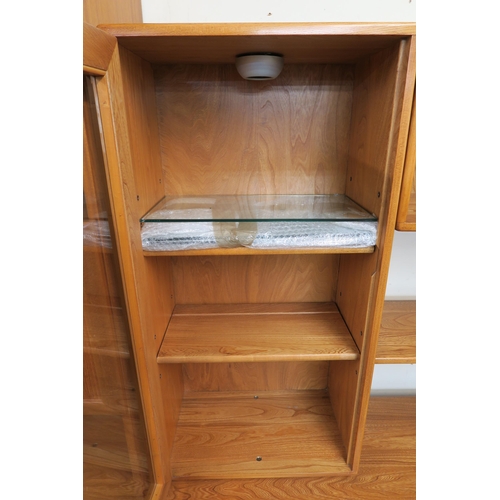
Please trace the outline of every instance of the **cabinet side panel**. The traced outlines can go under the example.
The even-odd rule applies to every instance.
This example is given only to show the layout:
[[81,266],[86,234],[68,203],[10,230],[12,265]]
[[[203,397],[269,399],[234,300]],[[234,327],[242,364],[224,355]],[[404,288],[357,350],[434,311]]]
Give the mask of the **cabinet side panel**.
[[163,197],[165,193],[162,174],[156,105],[153,74],[150,64],[120,46],[120,63],[122,68],[125,111],[127,115],[127,122],[130,150],[132,158],[135,192],[130,194],[130,201],[133,205],[134,210],[139,216],[134,224],[139,226],[139,217],[143,215]]
[[[112,209],[115,215],[120,267],[123,277],[134,351],[149,440],[151,448],[156,483],[167,485],[170,481],[170,454],[175,431],[175,422],[180,410],[182,390],[182,371],[180,366],[172,368],[166,377],[162,375],[156,361],[157,343],[161,340],[174,305],[173,294],[167,292],[172,289],[169,259],[148,261],[143,257],[139,219],[145,206],[150,207],[161,197],[161,186],[152,175],[138,174],[143,167],[151,172],[160,172],[159,155],[149,154],[143,150],[153,146],[158,139],[157,129],[151,121],[156,115],[151,113],[151,86],[146,67],[140,60],[124,57],[122,66],[118,52],[114,54],[106,75],[99,83],[98,87],[108,167],[108,175],[112,198]],[[134,119],[134,128],[130,123]]]
[[233,65],[170,65],[156,67],[155,72],[163,169],[167,180],[166,193],[173,195],[252,194],[317,194],[344,193],[347,166],[348,138],[352,100],[353,66],[319,65],[286,65],[278,78],[271,81],[248,81],[241,78]]
[[392,139],[396,83],[399,69],[399,44],[394,46],[361,61],[356,65],[353,98],[353,105],[346,188],[346,194],[354,199],[366,209],[382,218],[387,214],[383,209],[387,207],[387,199],[393,175],[393,168],[389,168],[388,163],[392,147]]
[[234,391],[249,390],[260,391],[325,389],[327,385],[328,369],[328,361],[320,362],[277,362],[255,363],[192,363],[183,365],[185,391],[199,392],[204,391]]
[[252,256],[180,257],[172,258],[176,303],[181,304],[212,304],[298,302],[331,302],[335,295],[335,285],[337,278],[338,256],[332,255],[271,255],[267,256]]
[[346,193],[379,217],[377,250],[371,255],[358,256],[350,255],[341,257],[337,290],[337,303],[349,329],[361,351],[356,397],[352,411],[353,423],[348,446],[348,461],[356,471],[359,462],[381,319],[393,240],[411,110],[415,79],[415,38],[411,37],[401,41],[396,45],[357,64],[353,104],[353,119]]

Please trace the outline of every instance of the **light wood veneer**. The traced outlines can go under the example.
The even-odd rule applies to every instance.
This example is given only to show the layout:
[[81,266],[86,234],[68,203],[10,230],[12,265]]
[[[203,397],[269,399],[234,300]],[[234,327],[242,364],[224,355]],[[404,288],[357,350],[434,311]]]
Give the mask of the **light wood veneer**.
[[325,476],[285,478],[280,479],[266,478],[257,479],[205,480],[197,480],[178,478],[174,480],[166,500],[199,500],[207,498],[253,500],[259,499],[280,500],[286,499],[301,500],[321,499],[368,500],[396,499],[411,500],[416,499],[416,399],[412,397],[371,397],[370,402],[364,439],[364,449],[358,474],[345,477]]
[[378,342],[377,353],[375,362],[379,364],[416,364],[416,301],[411,300],[407,301],[385,301]]
[[192,306],[176,306],[169,324],[157,358],[159,363],[176,363],[286,361],[339,360],[351,360],[359,358],[359,352],[335,304],[297,304],[293,305],[263,304],[250,306],[246,305]]
[[181,412],[172,455],[172,469],[174,477],[206,478],[257,477],[286,477],[350,473],[345,460],[345,450],[335,422],[327,391],[308,391],[276,392],[270,391],[256,394],[251,392],[217,393],[191,393],[185,396]]

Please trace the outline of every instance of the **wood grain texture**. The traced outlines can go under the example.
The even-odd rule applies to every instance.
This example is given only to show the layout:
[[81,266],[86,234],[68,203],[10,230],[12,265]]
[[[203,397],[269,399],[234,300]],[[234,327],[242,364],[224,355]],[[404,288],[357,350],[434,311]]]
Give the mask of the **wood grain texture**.
[[83,87],[84,119],[84,223],[96,222],[100,231],[107,234],[100,245],[97,241],[91,251],[84,245],[83,263],[83,385],[84,489],[86,498],[105,493],[109,478],[125,478],[136,486],[132,488],[135,499],[148,490],[152,481],[149,451],[145,429],[141,418],[140,397],[137,388],[134,361],[130,353],[130,334],[123,292],[123,286],[117,262],[118,258],[114,242],[114,227],[111,219],[109,195],[105,167],[106,169],[94,78],[84,77]]
[[367,500],[416,500],[416,398],[397,398],[377,397],[370,400],[362,457],[358,474],[345,477],[327,477],[271,479],[193,480],[180,479],[174,480],[167,500],[199,500],[212,498],[225,499],[254,500],[258,499],[279,500],[289,499],[298,500],[322,499]]
[[166,181],[165,192],[170,195],[257,194],[319,194],[342,193],[345,187],[353,75],[351,66],[317,65],[287,65],[277,79],[265,82],[245,81],[238,75],[234,65],[178,65],[157,67],[155,73],[163,169]]
[[341,316],[330,304],[326,303],[320,310],[309,311],[306,303],[303,307],[303,312],[291,312],[281,311],[275,306],[270,308],[264,303],[253,313],[240,313],[239,307],[226,306],[218,309],[216,314],[212,313],[205,314],[206,306],[191,309],[191,314],[177,315],[175,308],[157,357],[158,363],[195,363],[287,361],[340,360],[358,359],[359,353]]
[[184,256],[216,256],[225,255],[229,256],[244,255],[301,255],[324,254],[333,254],[337,255],[346,254],[365,254],[374,252],[375,247],[353,248],[315,248],[293,249],[263,249],[241,248],[237,247],[230,249],[226,248],[193,250],[171,251],[144,251],[144,257],[161,257]]
[[353,463],[353,469],[357,471],[361,454],[364,429],[369,401],[378,339],[390,262],[401,180],[405,155],[415,78],[416,52],[416,37],[401,41],[397,54],[396,75],[394,85],[392,119],[387,147],[385,183],[382,195],[383,203],[379,219],[379,246],[380,250],[377,271],[373,276],[371,292],[372,296],[367,309],[367,325],[362,347],[356,405],[352,440],[348,450],[348,463]]
[[143,446],[135,448],[131,454],[127,433],[137,435],[141,434],[141,423],[137,417],[130,417],[124,418],[118,415],[85,415],[83,421],[83,462],[87,463],[120,470],[133,471],[149,474],[150,470],[148,453],[144,435],[142,431]]
[[[137,108],[133,98],[133,85],[140,85],[141,76],[128,77],[123,75],[119,54],[115,52],[105,75],[97,83],[107,164],[107,177],[112,200],[111,211],[115,227],[120,271],[123,278],[129,322],[132,334],[133,353],[136,364],[144,416],[151,453],[152,469],[156,483],[169,485],[170,480],[169,459],[177,415],[180,409],[180,395],[183,387],[165,391],[171,396],[166,406],[163,395],[165,388],[161,386],[182,384],[182,372],[179,366],[177,376],[160,379],[159,367],[155,360],[156,350],[156,336],[163,335],[169,316],[162,318],[168,308],[164,298],[150,300],[149,293],[158,292],[153,288],[159,284],[155,279],[162,279],[162,292],[170,289],[169,280],[170,276],[167,270],[158,277],[154,276],[154,263],[145,266],[138,222],[141,215],[137,204],[134,171],[141,158],[134,157],[130,147],[127,107],[129,102],[132,109]],[[133,132],[137,135],[146,134],[139,126]],[[144,200],[149,205],[153,205],[157,200]],[[145,189],[145,197],[155,190]],[[130,71],[130,65],[124,65],[125,71]]]
[[379,364],[416,364],[416,301],[385,301],[378,341],[377,353],[375,362]]
[[196,363],[183,365],[184,381],[184,390],[193,392],[210,391],[266,391],[289,390],[303,390],[326,389],[328,382],[329,363],[326,361],[300,362],[230,363]]
[[142,5],[140,0],[83,0],[83,21],[92,25],[96,26],[102,23],[142,23]]
[[100,75],[102,71],[106,71],[110,62],[113,53],[117,44],[116,38],[104,32],[85,22],[83,24],[83,66],[86,67],[86,71],[90,72],[96,69]]
[[192,257],[172,257],[176,304],[231,304],[254,303],[304,302],[331,302],[334,296],[338,267],[338,256],[332,255],[268,255],[270,256]]
[[[328,389],[332,408],[339,430],[342,439],[347,451],[353,445],[353,435],[355,434],[358,423],[356,419],[357,389],[360,377],[360,360],[336,362],[330,362],[329,367]],[[353,463],[348,454],[346,458],[347,463],[352,467]]]
[[[231,393],[191,393],[184,398],[172,458],[173,477],[207,478],[258,477],[286,477],[350,473],[345,463],[345,452],[332,414],[327,391],[295,391],[290,392],[266,392],[259,394],[257,400],[254,393],[239,392]],[[261,461],[256,460],[257,456],[263,457]]]
[[84,479],[83,488],[83,500],[102,500],[106,499],[125,500],[144,500],[150,498],[149,492],[151,487],[150,480],[147,474],[141,474],[86,463],[83,463],[83,475]]
[[390,179],[389,175],[394,166],[389,161],[392,151],[390,145],[394,132],[394,123],[398,118],[395,105],[395,93],[399,62],[399,47],[396,45],[360,62],[356,66],[348,168],[346,194],[370,212],[384,218],[381,208],[386,206]]
[[128,137],[133,169],[135,193],[130,193],[130,202],[134,204],[133,209],[139,216],[143,215],[164,196],[164,183],[161,163],[153,73],[150,64],[121,47],[119,51],[122,71],[122,82],[124,94],[126,101],[123,111],[126,115],[126,121],[128,129]]
[[410,125],[403,175],[396,225],[396,229],[400,231],[416,231],[416,89],[413,101]]
[[198,64],[233,63],[237,54],[253,52],[273,52],[283,54],[287,63],[351,63],[358,59],[374,53],[394,43],[400,38],[415,34],[415,23],[283,23],[201,24],[139,24],[126,26],[104,25],[99,27],[117,37],[122,45],[146,60],[155,63],[194,63]]

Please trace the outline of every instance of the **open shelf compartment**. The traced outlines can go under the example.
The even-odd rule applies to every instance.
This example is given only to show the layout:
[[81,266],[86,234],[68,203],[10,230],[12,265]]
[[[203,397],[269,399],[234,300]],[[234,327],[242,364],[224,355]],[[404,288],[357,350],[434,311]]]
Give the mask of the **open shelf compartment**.
[[158,363],[186,363],[288,361],[339,360],[358,360],[359,352],[335,303],[306,303],[296,304],[176,305],[157,357]]
[[332,410],[327,389],[307,391],[223,392],[185,393],[172,452],[172,474],[174,478],[211,479],[282,477],[344,475],[352,472],[345,460],[346,452]]

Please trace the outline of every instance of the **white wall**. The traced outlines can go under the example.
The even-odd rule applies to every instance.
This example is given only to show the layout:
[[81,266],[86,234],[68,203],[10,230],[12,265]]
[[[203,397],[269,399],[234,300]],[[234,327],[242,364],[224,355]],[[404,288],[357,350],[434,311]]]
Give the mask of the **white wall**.
[[143,14],[143,23],[180,23],[257,22],[316,22],[351,21],[366,22],[387,21],[414,22],[416,9],[415,0],[310,0],[306,2],[302,0],[254,0],[246,2],[231,0],[142,0]]
[[[416,22],[416,0],[310,0],[306,2],[302,0],[255,0],[248,2],[240,2],[233,0],[142,0],[143,23],[182,23],[263,22]],[[416,298],[416,234],[396,232],[386,293],[386,298],[395,300],[412,299]],[[403,393],[412,395],[416,390],[416,365],[376,365],[372,386],[372,393],[377,394]]]

